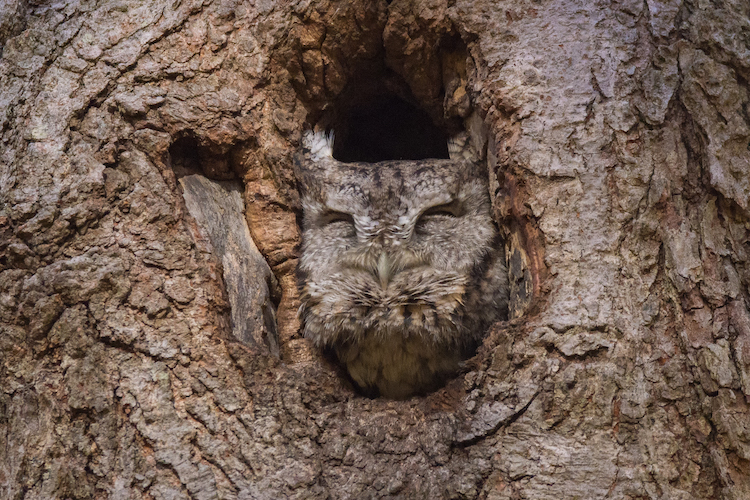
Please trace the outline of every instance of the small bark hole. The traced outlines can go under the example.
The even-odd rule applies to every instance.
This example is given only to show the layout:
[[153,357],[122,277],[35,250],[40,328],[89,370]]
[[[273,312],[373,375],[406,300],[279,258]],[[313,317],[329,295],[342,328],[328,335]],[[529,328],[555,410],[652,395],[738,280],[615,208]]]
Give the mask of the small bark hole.
[[237,176],[232,169],[228,154],[216,153],[206,146],[201,145],[194,137],[185,136],[175,140],[169,150],[172,168],[178,179],[188,175],[200,174],[210,179],[219,181],[230,180],[236,180]]

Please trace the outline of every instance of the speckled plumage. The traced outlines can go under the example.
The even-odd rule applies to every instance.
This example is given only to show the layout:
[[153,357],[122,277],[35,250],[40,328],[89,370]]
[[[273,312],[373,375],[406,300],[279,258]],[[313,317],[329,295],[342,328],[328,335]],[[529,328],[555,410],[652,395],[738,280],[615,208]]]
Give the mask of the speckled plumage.
[[331,348],[356,383],[366,392],[399,399],[436,389],[459,369],[459,363],[473,352],[489,324],[507,315],[507,276],[502,249],[491,215],[486,172],[477,164],[463,160],[388,161],[377,163],[342,163],[331,158],[320,134],[307,134],[302,152],[294,159],[304,209],[302,250],[298,267],[302,300],[301,313],[305,337],[321,348]]

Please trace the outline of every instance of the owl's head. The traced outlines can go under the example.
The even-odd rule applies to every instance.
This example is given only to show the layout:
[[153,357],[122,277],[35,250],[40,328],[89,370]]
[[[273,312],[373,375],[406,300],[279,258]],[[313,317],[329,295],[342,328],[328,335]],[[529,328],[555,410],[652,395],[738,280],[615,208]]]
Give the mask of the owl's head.
[[464,304],[468,289],[481,273],[488,253],[496,243],[497,231],[491,216],[486,171],[480,166],[469,161],[448,160],[387,161],[378,163],[341,163],[330,156],[330,139],[321,134],[306,135],[304,152],[296,157],[295,164],[304,209],[301,253],[298,267],[302,294],[301,314],[306,336],[319,346],[330,346],[339,343],[356,343],[366,336],[407,338],[417,336],[439,343],[458,344],[462,342],[463,317],[467,312]]

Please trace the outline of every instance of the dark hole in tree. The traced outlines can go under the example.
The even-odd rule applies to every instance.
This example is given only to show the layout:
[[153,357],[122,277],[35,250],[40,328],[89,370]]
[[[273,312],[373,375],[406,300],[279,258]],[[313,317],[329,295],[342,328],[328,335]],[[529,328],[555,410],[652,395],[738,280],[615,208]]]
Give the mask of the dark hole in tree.
[[337,160],[345,162],[374,162],[390,160],[416,160],[429,158],[448,159],[447,136],[444,131],[433,123],[427,113],[394,95],[379,95],[367,102],[352,106],[334,127],[335,137],[333,155]]
[[195,138],[190,136],[183,136],[174,141],[170,149],[171,166],[177,178],[199,173],[212,180],[233,180],[237,178],[231,167],[227,154],[223,154],[212,151],[207,147],[201,146]]
[[195,140],[189,137],[181,137],[174,142],[170,148],[171,165],[173,170],[178,178],[189,175],[196,174],[202,174],[201,162],[197,144]]

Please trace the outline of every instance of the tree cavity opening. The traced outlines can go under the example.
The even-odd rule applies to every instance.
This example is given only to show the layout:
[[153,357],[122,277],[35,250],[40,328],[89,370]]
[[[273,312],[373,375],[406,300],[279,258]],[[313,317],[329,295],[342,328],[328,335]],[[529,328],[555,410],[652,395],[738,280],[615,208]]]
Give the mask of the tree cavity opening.
[[417,160],[431,158],[445,159],[449,158],[447,144],[448,134],[434,123],[426,112],[395,95],[376,95],[366,102],[361,102],[344,111],[340,119],[333,124],[335,135],[333,157],[342,162],[376,162],[390,160]]

